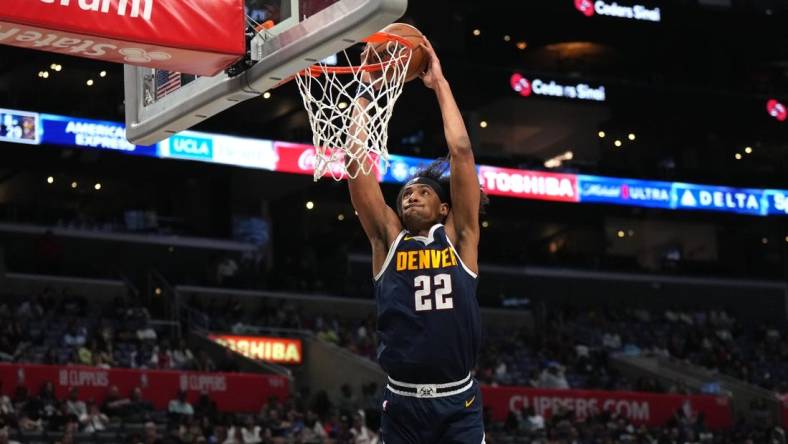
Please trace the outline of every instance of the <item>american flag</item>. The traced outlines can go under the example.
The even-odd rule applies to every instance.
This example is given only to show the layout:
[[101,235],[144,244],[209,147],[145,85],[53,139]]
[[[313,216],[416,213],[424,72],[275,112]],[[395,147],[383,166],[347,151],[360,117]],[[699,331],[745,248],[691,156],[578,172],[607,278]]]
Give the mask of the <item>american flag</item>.
[[155,82],[156,100],[158,100],[177,89],[181,86],[181,73],[163,70],[157,70],[156,75]]

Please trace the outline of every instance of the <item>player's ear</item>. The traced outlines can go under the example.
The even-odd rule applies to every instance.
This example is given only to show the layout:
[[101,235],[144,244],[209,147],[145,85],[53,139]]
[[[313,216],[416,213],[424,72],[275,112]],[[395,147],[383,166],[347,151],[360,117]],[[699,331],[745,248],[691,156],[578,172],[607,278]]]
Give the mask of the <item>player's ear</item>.
[[440,206],[440,215],[445,218],[446,216],[447,218],[450,208],[448,204],[449,203],[441,203]]

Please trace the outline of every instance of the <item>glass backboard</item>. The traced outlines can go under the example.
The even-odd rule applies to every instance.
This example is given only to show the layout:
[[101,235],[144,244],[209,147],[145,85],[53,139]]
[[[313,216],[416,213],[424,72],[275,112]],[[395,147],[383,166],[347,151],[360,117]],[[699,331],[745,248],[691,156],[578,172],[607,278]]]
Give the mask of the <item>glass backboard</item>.
[[126,65],[124,74],[125,90],[126,134],[130,142],[140,145],[150,145],[188,128],[240,102],[257,97],[296,73],[317,62],[330,57],[400,18],[407,8],[407,0],[245,0],[247,29],[238,31],[247,33],[248,55],[221,74],[211,77],[199,77],[187,74]]

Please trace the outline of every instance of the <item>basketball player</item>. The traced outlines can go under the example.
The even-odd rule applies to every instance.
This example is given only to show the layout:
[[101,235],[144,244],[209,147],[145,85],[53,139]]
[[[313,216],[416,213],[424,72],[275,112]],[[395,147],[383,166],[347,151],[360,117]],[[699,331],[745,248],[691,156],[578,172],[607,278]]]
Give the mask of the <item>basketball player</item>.
[[[459,443],[478,444],[484,442],[481,394],[477,383],[470,375],[476,364],[481,335],[480,314],[476,296],[478,265],[477,256],[480,231],[479,214],[486,196],[481,193],[469,137],[459,110],[431,44],[425,39],[423,47],[430,58],[427,70],[420,76],[424,84],[435,92],[441,111],[449,154],[450,180],[441,177],[447,168],[436,163],[409,180],[400,190],[394,210],[387,206],[375,176],[362,174],[348,181],[351,199],[372,246],[374,287],[377,304],[379,338],[378,361],[389,377],[382,405],[381,440],[387,444],[412,443]],[[360,97],[356,113],[364,109],[369,101]],[[348,165],[352,177],[357,171],[357,165]]]

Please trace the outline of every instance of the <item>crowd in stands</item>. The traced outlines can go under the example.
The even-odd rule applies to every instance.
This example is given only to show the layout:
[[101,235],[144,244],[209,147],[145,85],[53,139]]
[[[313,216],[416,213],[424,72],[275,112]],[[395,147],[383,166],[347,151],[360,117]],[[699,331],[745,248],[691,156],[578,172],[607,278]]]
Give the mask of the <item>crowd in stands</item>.
[[59,294],[47,288],[41,294],[28,298],[3,297],[0,301],[0,361],[34,363],[55,365],[74,364],[102,367],[197,370],[216,370],[216,365],[206,353],[192,351],[183,340],[171,341],[167,335],[157,331],[151,324],[149,310],[139,305],[130,304],[126,299],[117,298],[109,305],[102,307],[89,305],[85,298],[65,289]]

